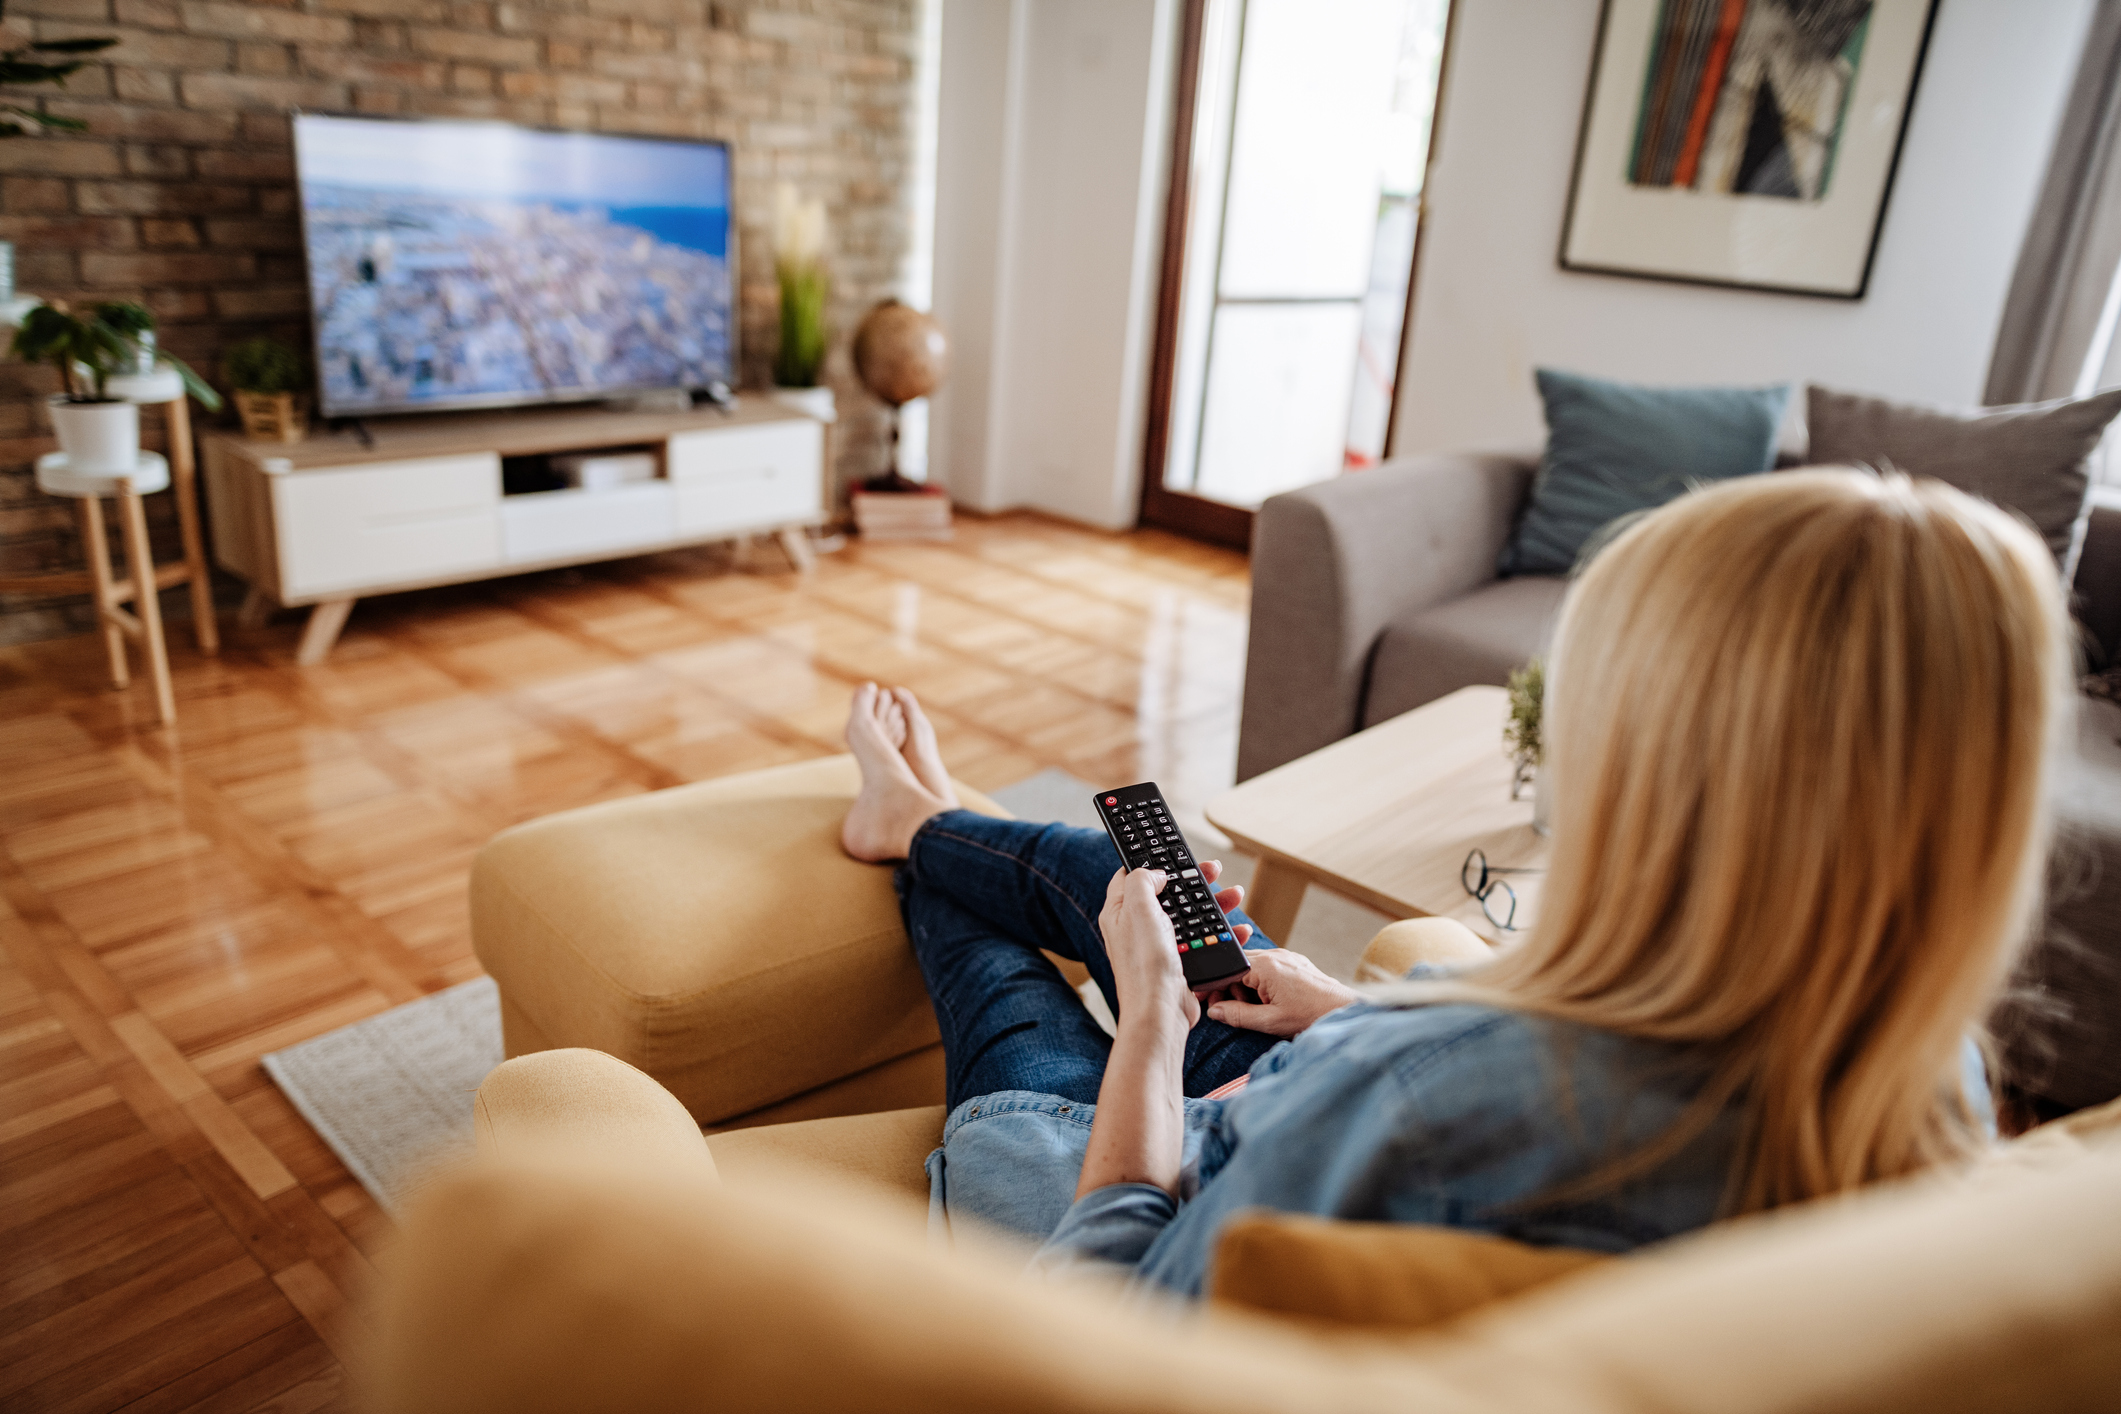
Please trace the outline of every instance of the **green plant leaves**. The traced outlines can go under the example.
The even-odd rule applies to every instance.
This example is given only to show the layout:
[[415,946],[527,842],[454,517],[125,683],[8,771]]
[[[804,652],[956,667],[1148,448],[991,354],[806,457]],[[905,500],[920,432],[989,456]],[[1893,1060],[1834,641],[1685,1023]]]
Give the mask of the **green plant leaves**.
[[1504,740],[1507,753],[1520,768],[1539,765],[1543,754],[1542,728],[1545,665],[1543,659],[1535,658],[1522,667],[1511,671],[1507,681],[1509,713],[1504,729]]
[[[26,55],[87,55],[102,52],[120,43],[116,37],[79,37],[35,42],[0,52],[0,85],[35,86],[45,84],[63,86],[66,78],[86,66],[80,58],[50,64]],[[50,130],[77,132],[89,129],[84,120],[44,113],[16,102],[0,102],[0,138],[27,136],[31,131]],[[0,2],[0,17],[4,17],[5,5]]]
[[121,334],[132,337],[151,331],[156,327],[156,322],[151,312],[142,305],[132,302],[102,302],[93,307],[91,317]]
[[774,375],[776,383],[785,387],[814,387],[828,351],[825,312],[829,285],[822,265],[784,262],[778,271],[781,295],[780,320],[780,344],[775,358]]
[[[139,337],[156,327],[151,312],[139,304],[114,302],[96,305],[85,318],[53,305],[38,305],[23,316],[11,345],[11,354],[24,360],[52,364],[59,372],[66,395],[73,401],[106,401],[107,380],[114,374],[131,371],[138,365],[143,347]],[[177,357],[156,349],[154,361],[177,372],[188,394],[210,410],[218,410],[224,402],[218,393]],[[84,368],[90,377],[85,388],[78,374]]]
[[272,338],[260,336],[237,343],[224,353],[220,371],[229,384],[240,391],[267,395],[308,391],[312,382],[308,362],[301,354]]

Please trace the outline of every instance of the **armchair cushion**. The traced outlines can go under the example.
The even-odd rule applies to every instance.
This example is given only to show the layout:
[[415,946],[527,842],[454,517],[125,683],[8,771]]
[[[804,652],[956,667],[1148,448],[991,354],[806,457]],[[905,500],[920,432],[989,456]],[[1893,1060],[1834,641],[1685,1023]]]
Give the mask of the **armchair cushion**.
[[924,1162],[941,1141],[948,1111],[940,1105],[835,1117],[727,1131],[708,1136],[707,1145],[722,1176],[730,1182],[769,1182],[792,1168],[860,1182],[876,1190],[892,1192],[920,1205],[913,1216],[925,1215],[930,1189]]
[[[838,847],[839,827],[859,781],[853,759],[842,756],[729,777],[553,815],[506,831],[485,846],[475,862],[471,885],[475,951],[501,987],[509,1054],[547,1047],[593,1047],[638,1067],[666,1086],[701,1124],[716,1123],[897,1061],[934,1044],[938,1035],[922,978],[907,946],[889,868],[855,862]],[[966,807],[1000,815],[999,808],[961,784]],[[887,1099],[901,1106],[927,1099],[897,1088]]]
[[1342,1327],[1412,1330],[1428,1327],[1614,1258],[1577,1249],[1536,1247],[1484,1233],[1423,1225],[1345,1222],[1262,1210],[1238,1215],[1225,1229],[1217,1245],[1210,1283],[1213,1298],[1267,1313]]

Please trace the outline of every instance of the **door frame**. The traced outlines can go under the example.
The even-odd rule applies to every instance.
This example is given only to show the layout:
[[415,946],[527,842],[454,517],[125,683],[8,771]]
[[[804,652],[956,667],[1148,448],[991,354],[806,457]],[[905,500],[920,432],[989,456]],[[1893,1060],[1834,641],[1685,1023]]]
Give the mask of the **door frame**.
[[[1143,453],[1139,522],[1208,542],[1249,551],[1256,512],[1187,492],[1173,491],[1165,486],[1185,262],[1191,203],[1192,159],[1200,82],[1201,49],[1207,0],[1184,0],[1174,97],[1162,249]],[[1415,297],[1428,223],[1428,182],[1439,148],[1460,0],[1449,0],[1421,192],[1416,204],[1416,230],[1394,372],[1394,391],[1384,443],[1389,460],[1397,427],[1401,386],[1413,322]]]

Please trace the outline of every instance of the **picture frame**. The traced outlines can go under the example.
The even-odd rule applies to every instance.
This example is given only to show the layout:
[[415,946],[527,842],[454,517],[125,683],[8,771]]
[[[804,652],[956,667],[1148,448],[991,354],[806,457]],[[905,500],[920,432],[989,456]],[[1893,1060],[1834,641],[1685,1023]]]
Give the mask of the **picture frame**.
[[1937,9],[1937,0],[1604,0],[1582,115],[1559,257],[1564,270],[1847,300],[1864,298]]

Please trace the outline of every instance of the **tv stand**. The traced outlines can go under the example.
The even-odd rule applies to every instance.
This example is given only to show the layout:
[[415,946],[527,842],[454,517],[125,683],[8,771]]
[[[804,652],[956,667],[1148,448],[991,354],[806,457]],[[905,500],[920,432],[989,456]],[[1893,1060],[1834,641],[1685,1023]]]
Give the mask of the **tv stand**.
[[[286,445],[217,432],[203,438],[203,462],[217,561],[250,586],[239,622],[255,626],[276,606],[312,608],[296,657],[306,667],[326,659],[357,598],[772,534],[799,573],[815,565],[805,528],[827,519],[822,423],[770,400],[756,399],[731,409],[643,412],[580,408],[412,417],[358,427],[359,447],[333,437]],[[503,485],[502,459],[645,446],[657,454],[656,478],[599,490],[563,489],[507,494]]]

